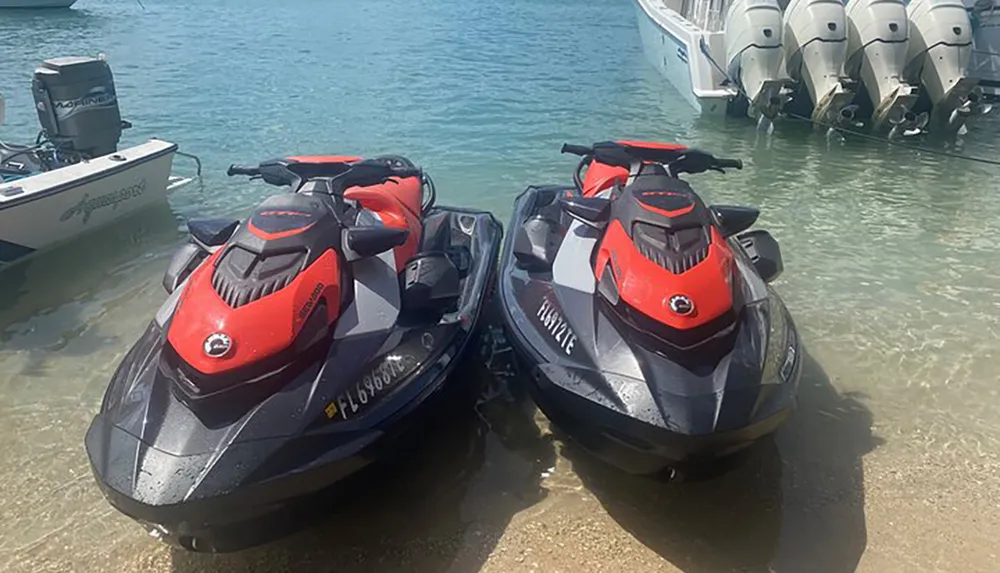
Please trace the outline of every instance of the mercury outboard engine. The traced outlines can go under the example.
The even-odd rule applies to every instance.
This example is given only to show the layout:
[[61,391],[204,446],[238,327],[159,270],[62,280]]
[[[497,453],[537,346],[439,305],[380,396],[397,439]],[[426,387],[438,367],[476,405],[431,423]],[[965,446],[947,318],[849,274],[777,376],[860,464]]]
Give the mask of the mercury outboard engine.
[[726,60],[729,76],[736,79],[749,101],[749,115],[764,123],[775,119],[789,99],[787,85],[790,81],[784,70],[782,35],[783,31],[781,9],[776,0],[735,0],[726,16],[725,37]]
[[79,154],[87,159],[115,153],[124,126],[121,118],[112,73],[107,62],[100,58],[74,56],[48,59],[36,70],[31,84],[40,123],[46,138],[62,152]]
[[847,31],[845,6],[840,0],[791,0],[783,15],[784,29],[783,40],[786,46],[787,71],[792,78],[802,83],[813,107],[812,119],[825,124],[836,124],[853,121],[854,107],[849,107],[854,98],[856,85],[843,73],[847,55]]
[[982,90],[978,86],[980,79],[971,74],[969,68],[973,51],[973,34],[971,21],[962,0],[912,0],[907,7],[910,29],[910,40],[907,55],[907,65],[904,72],[910,82],[922,84],[932,106],[932,120],[937,127],[942,127],[953,133],[963,134],[967,131],[966,122],[970,116],[979,115],[989,111],[990,107],[982,105]]

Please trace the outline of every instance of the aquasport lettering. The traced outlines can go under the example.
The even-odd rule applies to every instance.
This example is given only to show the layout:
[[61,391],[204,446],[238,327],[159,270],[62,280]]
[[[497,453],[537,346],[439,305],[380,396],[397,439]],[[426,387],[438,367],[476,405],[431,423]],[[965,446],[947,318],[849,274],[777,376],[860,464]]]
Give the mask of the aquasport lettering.
[[118,204],[142,195],[146,188],[146,180],[142,179],[139,183],[108,193],[91,198],[89,193],[86,193],[78,204],[64,212],[60,217],[60,221],[64,222],[78,215],[83,215],[82,223],[86,224],[89,220],[92,213],[97,210],[109,207],[116,209]]

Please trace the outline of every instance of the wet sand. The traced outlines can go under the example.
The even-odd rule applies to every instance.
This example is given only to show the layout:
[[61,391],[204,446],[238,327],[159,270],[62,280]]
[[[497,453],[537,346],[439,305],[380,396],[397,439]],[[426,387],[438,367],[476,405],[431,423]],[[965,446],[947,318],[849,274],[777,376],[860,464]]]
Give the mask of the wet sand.
[[[440,421],[427,442],[391,467],[373,473],[365,493],[334,509],[321,524],[271,544],[236,554],[198,555],[168,548],[107,507],[92,484],[82,448],[57,439],[64,432],[83,435],[90,409],[75,409],[69,396],[61,418],[34,435],[31,458],[63,457],[66,463],[24,466],[19,480],[11,484],[12,467],[3,471],[5,484],[23,492],[35,491],[19,501],[5,497],[0,518],[0,569],[14,573],[69,571],[176,572],[416,571],[421,572],[617,571],[750,572],[996,572],[995,539],[1000,532],[1000,481],[994,456],[955,464],[924,448],[905,422],[897,425],[891,416],[908,414],[887,404],[876,426],[865,395],[856,394],[811,351],[806,356],[799,409],[787,427],[752,451],[749,459],[728,474],[702,483],[672,484],[621,474],[554,436],[543,416],[524,400],[513,398],[493,380],[473,414]],[[5,427],[18,417],[31,422],[30,405],[1,410]],[[27,459],[29,452],[7,452],[4,456]],[[27,541],[24,530],[45,533]],[[60,514],[75,516],[60,524]]]

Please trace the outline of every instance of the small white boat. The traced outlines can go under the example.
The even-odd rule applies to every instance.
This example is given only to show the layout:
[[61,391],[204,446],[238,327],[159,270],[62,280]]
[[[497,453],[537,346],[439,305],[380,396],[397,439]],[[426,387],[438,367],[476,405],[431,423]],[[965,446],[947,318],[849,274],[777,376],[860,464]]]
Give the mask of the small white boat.
[[68,8],[75,4],[77,0],[0,0],[0,9],[7,8],[32,9],[35,8]]
[[648,59],[696,110],[703,115],[727,115],[774,118],[788,98],[788,78],[783,69],[781,12],[775,0],[635,0],[638,25],[644,51]]
[[[729,80],[727,74],[718,62],[724,59],[725,51],[723,25],[722,2],[718,0],[699,4],[682,0],[635,0],[638,26],[645,55],[650,62],[701,115],[726,115],[739,96],[737,88]],[[711,54],[720,54],[718,59],[711,58]]]
[[116,149],[122,130],[128,124],[121,122],[111,70],[102,59],[73,57],[48,60],[36,71],[32,85],[44,141],[37,145],[23,146],[0,143],[0,269],[125,217],[156,202],[166,200],[167,194],[195,179],[171,175],[174,156],[179,153],[177,144],[156,139],[122,150]]
[[188,182],[185,178],[171,176],[172,162],[178,145],[158,140],[151,141],[105,156],[0,184],[0,267],[74,238],[129,215],[149,205],[166,199],[168,192]]

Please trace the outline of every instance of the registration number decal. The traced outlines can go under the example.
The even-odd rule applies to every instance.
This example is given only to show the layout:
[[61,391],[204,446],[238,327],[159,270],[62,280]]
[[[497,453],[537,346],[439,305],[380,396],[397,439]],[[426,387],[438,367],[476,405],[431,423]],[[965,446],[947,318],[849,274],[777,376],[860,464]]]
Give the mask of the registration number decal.
[[559,313],[558,309],[544,297],[540,306],[536,314],[545,329],[567,356],[572,355],[572,351],[577,340],[577,337],[570,327],[568,321]]
[[330,419],[337,418],[343,420],[351,419],[363,411],[380,396],[397,386],[398,382],[416,365],[416,360],[413,356],[392,354],[388,356],[376,367],[363,376],[360,381],[337,396],[326,408],[325,412]]

